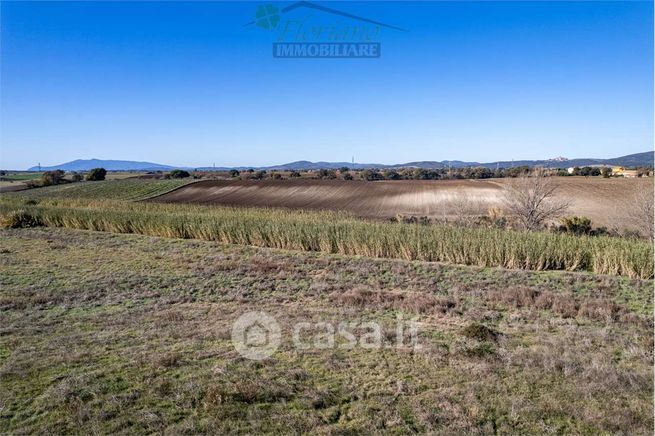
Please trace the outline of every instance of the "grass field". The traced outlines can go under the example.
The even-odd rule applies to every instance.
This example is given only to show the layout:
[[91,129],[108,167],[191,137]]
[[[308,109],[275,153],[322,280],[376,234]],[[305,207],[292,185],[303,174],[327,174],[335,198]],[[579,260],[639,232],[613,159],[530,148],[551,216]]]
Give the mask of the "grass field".
[[42,172],[15,172],[13,173],[8,173],[0,177],[1,179],[9,181],[24,181],[38,179],[42,176]]
[[119,179],[96,182],[82,182],[49,186],[20,192],[20,197],[31,199],[48,199],[52,198],[73,199],[108,199],[134,201],[144,200],[164,194],[192,182],[192,179],[145,180],[120,178]]
[[23,188],[24,186],[23,184],[18,182],[12,181],[0,181],[0,189],[7,190],[9,189],[7,188],[12,188],[16,187],[16,190]]
[[26,188],[26,186],[23,182],[31,180],[39,179],[43,173],[37,172],[15,172],[13,173],[8,173],[0,177],[0,187],[3,191],[8,192],[14,190],[18,190]]
[[[227,246],[212,242],[46,228],[0,230],[0,428],[7,433],[254,433],[258,432],[340,434],[349,433],[579,433],[653,434],[652,281],[574,273],[514,271]],[[373,320],[383,326],[385,337],[393,337],[397,315],[417,319],[420,348],[338,349],[298,350],[292,346],[290,327],[297,321]],[[280,349],[266,361],[249,361],[237,354],[229,338],[232,322],[247,310],[264,310],[277,319],[283,331]]]

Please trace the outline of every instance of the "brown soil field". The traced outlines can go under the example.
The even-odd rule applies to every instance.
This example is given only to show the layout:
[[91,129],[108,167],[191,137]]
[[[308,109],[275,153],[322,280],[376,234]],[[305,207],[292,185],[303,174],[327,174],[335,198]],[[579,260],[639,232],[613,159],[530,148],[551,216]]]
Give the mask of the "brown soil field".
[[[378,181],[374,182],[330,180],[303,180],[226,181],[201,181],[182,187],[157,198],[153,201],[257,207],[279,207],[301,209],[312,209],[343,210],[365,218],[387,219],[400,214],[408,216],[426,216],[434,218],[448,218],[458,214],[484,214],[492,207],[502,208],[503,200],[502,187],[509,179],[413,181]],[[574,177],[559,177],[554,179],[558,186],[558,196],[566,198],[570,205],[568,215],[580,215],[589,217],[596,226],[619,227],[630,227],[629,213],[631,200],[637,189],[652,189],[653,179],[613,179]]]

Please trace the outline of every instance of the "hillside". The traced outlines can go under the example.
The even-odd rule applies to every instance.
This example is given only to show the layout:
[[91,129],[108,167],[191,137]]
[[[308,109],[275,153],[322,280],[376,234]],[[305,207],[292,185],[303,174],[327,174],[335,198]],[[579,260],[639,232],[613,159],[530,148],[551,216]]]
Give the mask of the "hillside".
[[87,171],[93,168],[97,168],[101,167],[111,171],[141,171],[170,170],[176,167],[154,163],[122,160],[78,159],[73,161],[51,166],[35,166],[28,169],[28,171],[50,171],[60,169],[66,171]]
[[555,168],[562,168],[591,165],[616,165],[632,167],[636,166],[649,167],[653,166],[655,155],[654,151],[650,151],[608,159],[584,158],[557,160],[532,160],[500,161],[485,163],[455,160],[431,161],[418,161],[396,164],[333,162],[313,162],[304,160],[278,165],[259,167],[238,166],[234,167],[223,166],[219,167],[185,167],[164,165],[155,163],[120,160],[81,159],[52,166],[32,167],[27,171],[46,171],[58,169],[69,171],[87,171],[93,168],[102,167],[111,171],[168,171],[176,168],[185,169],[194,169],[204,171],[224,171],[232,169],[243,170],[251,168],[262,170],[277,170],[281,171],[302,170],[335,169],[346,167],[353,169],[384,168],[390,169],[405,168],[419,168],[434,169],[451,167],[456,168],[472,167],[505,168],[520,166],[541,166]]

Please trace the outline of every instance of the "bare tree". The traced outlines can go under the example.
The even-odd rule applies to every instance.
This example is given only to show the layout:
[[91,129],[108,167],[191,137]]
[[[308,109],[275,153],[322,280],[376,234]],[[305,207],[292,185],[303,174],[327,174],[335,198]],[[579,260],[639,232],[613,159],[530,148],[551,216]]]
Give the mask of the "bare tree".
[[462,190],[457,192],[455,197],[447,201],[446,206],[449,212],[454,218],[456,223],[462,225],[470,225],[475,215],[473,203],[468,195]]
[[637,188],[631,203],[627,206],[629,211],[629,216],[642,235],[648,238],[652,241],[654,238],[655,227],[654,204],[654,195],[652,183],[650,186],[642,189]]
[[486,204],[483,200],[481,200],[479,195],[472,195],[467,192],[467,188],[461,188],[456,191],[455,196],[444,202],[444,215],[448,214],[450,217],[454,218],[454,222],[460,225],[469,226],[475,224],[485,212]]
[[557,189],[553,179],[541,168],[537,168],[530,173],[512,180],[508,182],[504,189],[504,200],[508,213],[514,216],[523,228],[529,230],[534,230],[543,226],[546,221],[556,218],[565,213],[569,206],[567,201],[555,198]]

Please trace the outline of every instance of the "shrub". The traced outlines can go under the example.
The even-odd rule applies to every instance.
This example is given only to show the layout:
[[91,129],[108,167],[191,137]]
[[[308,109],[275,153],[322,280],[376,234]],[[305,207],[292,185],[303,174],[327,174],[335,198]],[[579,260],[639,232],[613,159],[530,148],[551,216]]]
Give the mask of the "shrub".
[[476,323],[472,323],[462,330],[462,335],[466,337],[480,341],[495,341],[499,338],[499,333],[484,325]]
[[63,182],[65,172],[61,170],[55,170],[53,171],[47,171],[42,174],[42,185],[44,186],[55,185]]
[[24,210],[16,210],[0,215],[0,227],[5,228],[23,228],[40,226],[42,224],[38,218]]
[[435,170],[430,170],[420,168],[422,169],[417,169],[412,172],[411,177],[412,178],[416,180],[435,180],[440,178],[440,177],[439,173]]
[[591,221],[589,218],[581,216],[573,216],[569,217],[561,218],[561,223],[560,230],[568,233],[572,233],[578,235],[587,235],[592,233],[592,228]]
[[301,177],[301,176],[300,172],[296,171],[291,171],[290,175],[289,177],[293,178],[297,178]]
[[373,169],[374,170],[365,170],[362,172],[362,176],[365,180],[370,181],[384,180],[384,176],[377,170]]
[[393,170],[388,170],[383,173],[383,178],[389,180],[400,180],[401,178],[401,176],[397,171]]
[[86,178],[87,181],[98,181],[105,180],[105,178],[107,171],[103,168],[93,168],[87,173]]
[[505,217],[502,210],[498,208],[493,207],[488,209],[486,216],[480,216],[475,220],[475,224],[484,226],[492,228],[504,229],[508,227],[509,223],[507,217]]
[[352,180],[354,179],[352,175],[348,172],[344,172],[343,175],[343,180]]
[[81,174],[77,173],[73,173],[71,178],[73,182],[79,182],[83,180],[83,176]]
[[325,169],[321,169],[318,174],[319,178],[325,180],[329,180],[336,179],[337,175],[335,171],[333,170]]
[[235,178],[235,177],[239,177],[240,173],[241,172],[235,169],[233,169],[229,171],[229,173],[230,177]]
[[186,178],[190,177],[190,173],[188,171],[177,169],[170,171],[170,178]]

